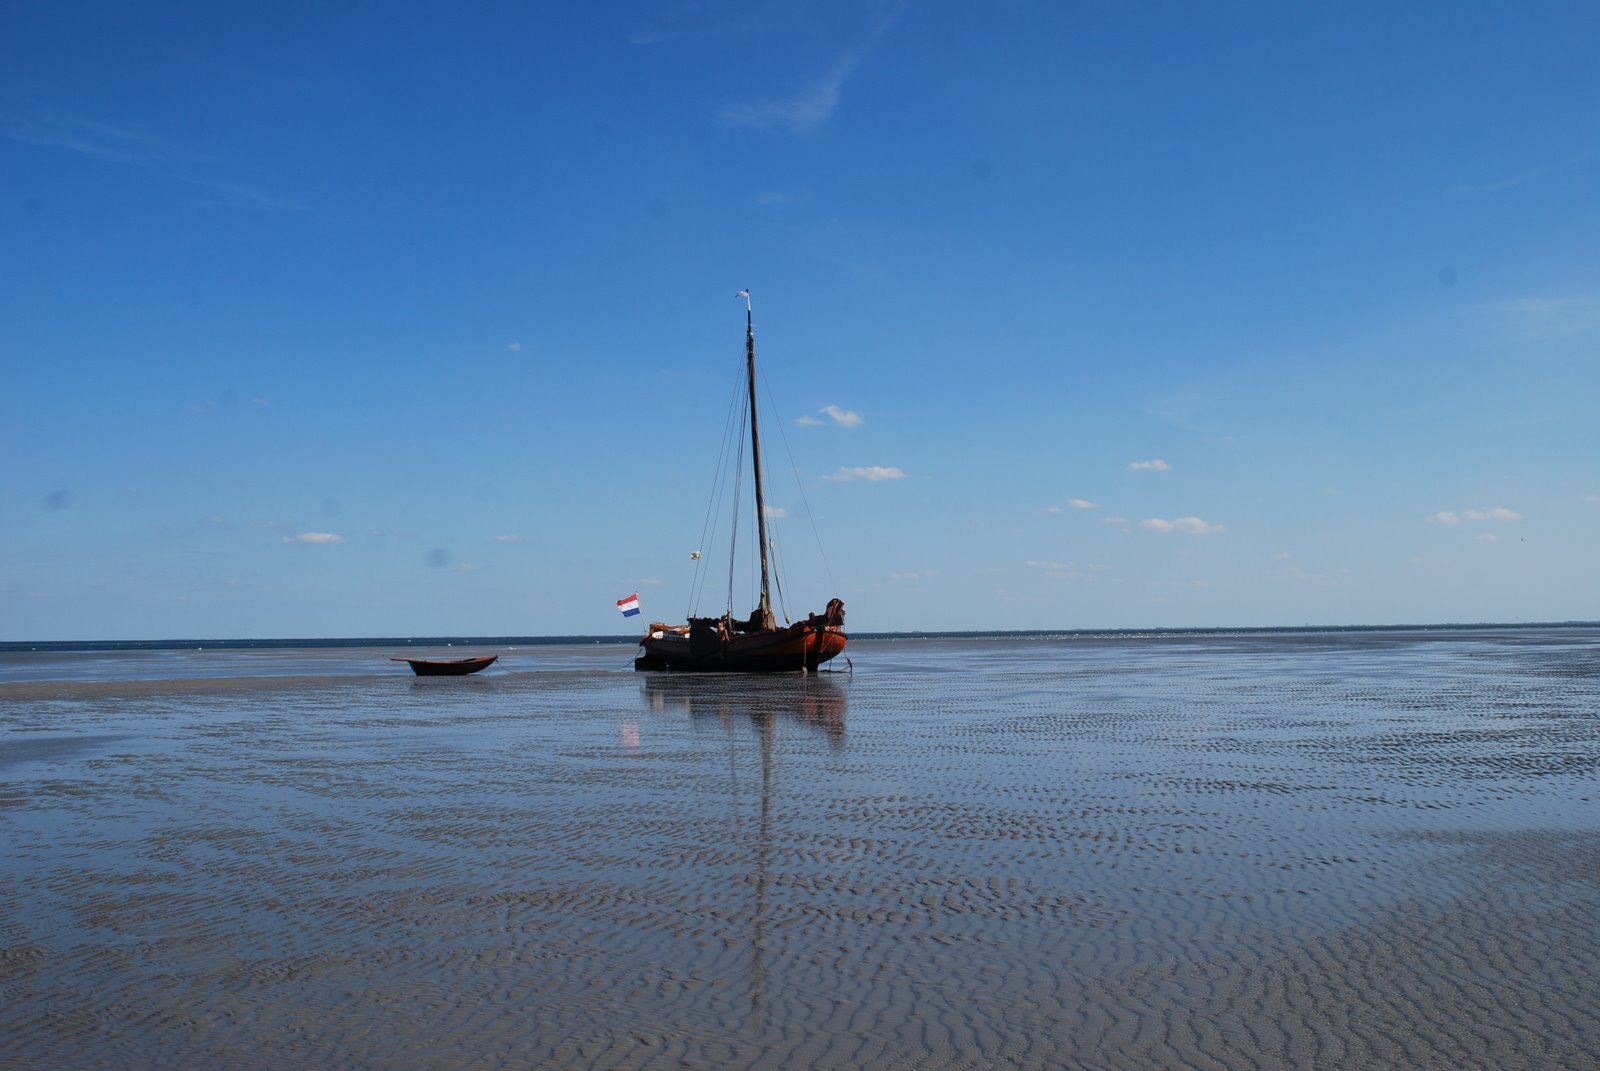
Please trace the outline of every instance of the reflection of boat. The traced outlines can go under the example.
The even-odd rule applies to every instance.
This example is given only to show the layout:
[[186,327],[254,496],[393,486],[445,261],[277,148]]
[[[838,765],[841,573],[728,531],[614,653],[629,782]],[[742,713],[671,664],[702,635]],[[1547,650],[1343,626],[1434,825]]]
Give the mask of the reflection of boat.
[[822,730],[834,748],[844,747],[848,704],[847,693],[825,675],[775,680],[728,676],[685,676],[653,674],[643,680],[643,692],[654,714],[677,709],[693,718],[716,717],[726,722],[741,714],[770,721],[776,716]]
[[458,659],[414,659],[395,656],[389,660],[407,662],[415,674],[430,676],[445,676],[464,675],[478,672],[496,661],[498,655],[469,657]]
[[642,650],[635,663],[636,670],[772,672],[815,669],[843,651],[849,638],[843,633],[844,605],[841,599],[831,599],[822,615],[813,613],[803,620],[779,626],[772,604],[770,554],[758,422],[753,320],[746,290],[739,295],[747,299],[746,386],[760,564],[760,603],[747,619],[736,618],[730,608],[719,617],[689,617],[686,625],[652,624],[640,644]]

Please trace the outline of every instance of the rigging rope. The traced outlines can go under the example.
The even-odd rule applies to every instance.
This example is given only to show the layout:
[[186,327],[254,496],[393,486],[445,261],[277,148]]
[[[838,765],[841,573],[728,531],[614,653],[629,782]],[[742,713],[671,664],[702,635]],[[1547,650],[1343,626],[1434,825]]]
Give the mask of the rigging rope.
[[[748,443],[749,419],[746,372],[742,362],[737,366],[710,496],[691,583],[689,616],[698,616],[709,575],[709,566],[722,515],[730,516],[726,610],[733,613],[738,538],[745,474],[745,454]],[[832,570],[782,421],[776,422],[801,501],[829,582],[833,582]],[[786,622],[791,621],[783,585],[776,534],[772,531],[769,517],[768,549],[775,608]],[[766,377],[757,369],[759,391],[768,399],[768,412],[777,412]],[[752,590],[759,592],[759,554],[752,563],[750,581]],[[722,509],[731,482],[732,510]]]
[[[810,508],[793,454],[781,420],[778,424],[779,434],[790,462],[790,466],[800,498],[830,585],[834,584],[831,567],[816,524],[814,515]],[[761,386],[768,398],[769,409],[775,409],[770,388],[764,376],[760,376]]]
[[740,422],[744,389],[742,375],[735,377],[724,424],[717,464],[712,480],[712,492],[708,499],[708,506],[699,547],[695,553],[688,616],[697,616],[709,572],[709,552],[715,542],[717,524],[722,514],[722,503],[731,444],[742,441],[742,426]]

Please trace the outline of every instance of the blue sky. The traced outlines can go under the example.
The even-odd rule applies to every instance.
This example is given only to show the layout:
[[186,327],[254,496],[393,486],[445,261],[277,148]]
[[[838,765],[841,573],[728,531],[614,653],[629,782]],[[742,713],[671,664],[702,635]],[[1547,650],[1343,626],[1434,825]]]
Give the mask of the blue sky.
[[609,5],[10,5],[0,48],[0,639],[622,634],[614,600],[638,590],[648,618],[683,618],[745,321],[739,288],[753,292],[776,522],[792,615],[844,597],[854,630],[1103,628],[1559,620],[1600,618],[1600,72],[1600,11],[1592,4],[669,3]]

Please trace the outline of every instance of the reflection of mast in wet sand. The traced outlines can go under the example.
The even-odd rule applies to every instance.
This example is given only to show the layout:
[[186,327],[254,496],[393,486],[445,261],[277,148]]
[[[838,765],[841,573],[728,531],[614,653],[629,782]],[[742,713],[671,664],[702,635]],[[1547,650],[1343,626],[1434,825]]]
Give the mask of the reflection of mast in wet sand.
[[752,1026],[758,1037],[765,1032],[763,999],[764,993],[767,913],[766,906],[772,789],[772,750],[776,719],[771,712],[756,712],[751,715],[761,735],[762,779],[758,832],[755,856],[755,897],[751,975]]

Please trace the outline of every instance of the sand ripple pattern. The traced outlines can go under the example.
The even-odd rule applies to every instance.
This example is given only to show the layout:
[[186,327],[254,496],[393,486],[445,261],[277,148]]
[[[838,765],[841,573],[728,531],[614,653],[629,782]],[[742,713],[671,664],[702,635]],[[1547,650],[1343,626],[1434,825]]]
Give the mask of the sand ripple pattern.
[[1595,1068],[1600,1034],[1600,635],[1565,631],[858,642],[853,676],[690,678],[538,665],[492,677],[428,680],[389,675],[0,685],[0,1068],[1197,1068]]

